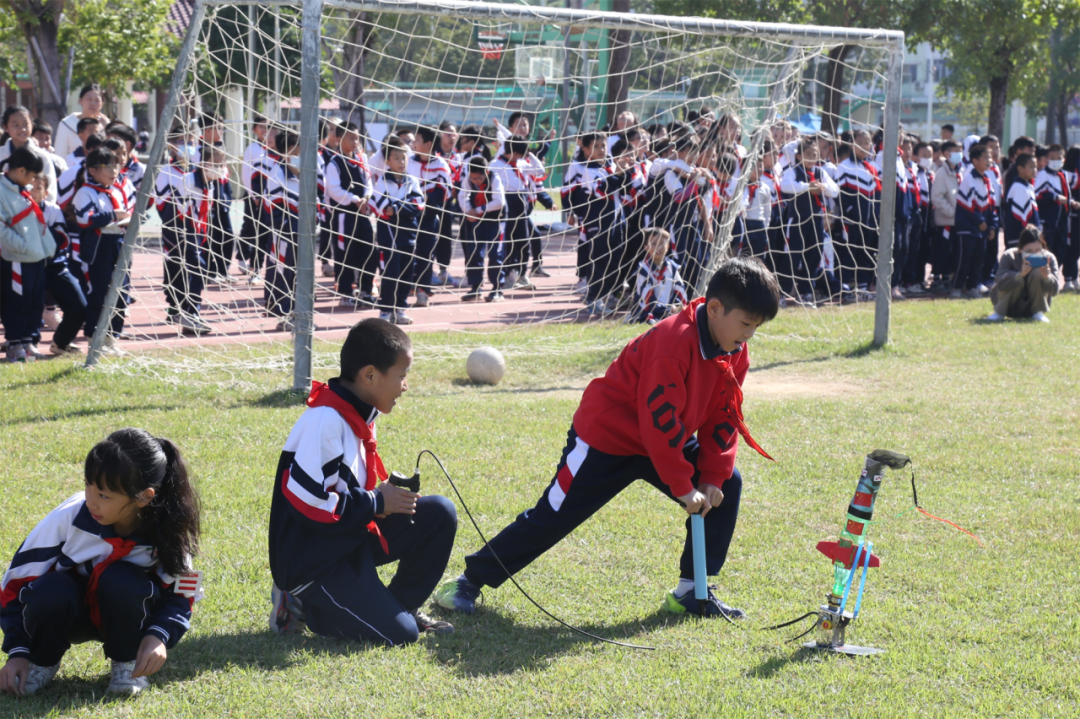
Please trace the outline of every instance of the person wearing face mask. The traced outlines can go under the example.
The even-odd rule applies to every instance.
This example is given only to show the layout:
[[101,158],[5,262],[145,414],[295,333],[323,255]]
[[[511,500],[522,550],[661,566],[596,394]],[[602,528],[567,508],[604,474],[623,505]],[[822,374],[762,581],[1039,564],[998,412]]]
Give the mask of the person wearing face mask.
[[206,144],[200,153],[202,160],[193,173],[193,183],[198,192],[192,216],[205,253],[208,277],[214,284],[225,285],[236,281],[228,274],[234,250],[235,241],[230,210],[233,199],[232,189],[224,150],[220,147]]
[[938,280],[931,285],[931,293],[950,293],[952,288],[951,274],[958,260],[955,230],[956,198],[962,176],[962,164],[963,157],[960,144],[952,140],[947,140],[940,145],[944,164],[934,173],[930,196],[934,220],[937,230],[933,243],[932,262],[934,275]]
[[913,193],[914,205],[910,226],[908,263],[904,270],[902,291],[908,295],[925,295],[924,283],[926,267],[930,262],[931,238],[930,188],[933,178],[934,167],[931,148],[928,143],[912,138],[913,146],[910,154],[909,169],[911,180],[909,187]]
[[1000,259],[998,274],[990,295],[994,310],[986,319],[993,321],[1000,321],[1006,318],[1031,319],[1048,323],[1047,313],[1050,309],[1052,298],[1058,293],[1061,281],[1061,273],[1056,256],[1048,250],[1044,237],[1035,225],[1028,225],[1019,236],[1018,247],[1007,249]]
[[1035,190],[1042,226],[1043,237],[1047,245],[1057,257],[1064,257],[1069,254],[1069,209],[1080,208],[1080,203],[1070,199],[1069,181],[1064,168],[1064,150],[1061,145],[1053,144],[1048,147],[1046,167],[1038,172],[1035,178]]

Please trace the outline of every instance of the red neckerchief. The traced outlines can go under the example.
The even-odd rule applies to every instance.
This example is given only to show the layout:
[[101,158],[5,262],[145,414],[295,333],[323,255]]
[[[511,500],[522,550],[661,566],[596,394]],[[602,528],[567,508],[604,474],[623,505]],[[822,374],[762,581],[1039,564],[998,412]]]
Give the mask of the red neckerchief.
[[[800,165],[800,167],[809,178],[820,183],[820,179],[817,166],[808,172],[807,172],[804,166]],[[820,211],[824,212],[824,203],[819,194],[809,193],[814,202]]]
[[759,188],[761,183],[752,183],[747,187],[748,191],[748,205],[752,204]]
[[[118,201],[112,190],[115,189],[120,189],[115,186],[107,189],[93,182],[87,182],[86,185],[108,196],[112,205],[113,210],[120,210],[123,203]],[[121,189],[121,198],[123,198],[123,192]]]
[[127,556],[138,545],[135,541],[118,537],[110,538],[100,538],[113,547],[111,554],[94,567],[90,576],[86,591],[86,600],[90,610],[90,616],[93,623],[100,631],[105,632],[101,624],[100,610],[97,593],[100,577],[108,567]]
[[766,458],[775,461],[772,457],[761,448],[751,435],[744,419],[741,408],[743,400],[743,394],[740,386],[734,374],[730,355],[723,355],[713,360],[720,369],[724,380],[731,391],[729,395],[726,409],[728,413],[734,420],[738,433],[743,436],[749,446]]
[[487,201],[486,192],[488,185],[486,182],[483,187],[474,188],[474,200],[473,204],[475,209],[478,207],[486,207]]
[[[367,469],[364,489],[372,492],[379,480],[385,480],[389,476],[377,452],[377,445],[370,427],[351,404],[339,396],[325,383],[313,382],[311,391],[307,400],[308,407],[330,407],[339,413],[357,437],[361,448],[365,454],[365,464]],[[388,553],[388,545],[376,522],[372,520],[367,526],[367,530],[378,538],[384,552]]]
[[29,204],[29,206],[14,216],[8,226],[13,227],[31,214],[34,214],[43,227],[47,225],[42,211],[40,207],[27,190],[20,190],[20,194]]
[[882,190],[882,185],[880,177],[871,163],[864,159],[861,161],[865,169],[867,170],[874,180],[876,185],[876,191],[880,193]]

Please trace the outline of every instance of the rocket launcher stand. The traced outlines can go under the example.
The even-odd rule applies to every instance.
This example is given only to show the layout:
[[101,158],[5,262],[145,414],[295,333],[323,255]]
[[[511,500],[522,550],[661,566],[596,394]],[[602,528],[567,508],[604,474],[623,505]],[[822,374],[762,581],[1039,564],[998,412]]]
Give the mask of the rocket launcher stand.
[[[868,455],[853,498],[847,513],[847,522],[837,542],[820,542],[816,548],[834,562],[834,576],[832,589],[826,596],[826,603],[820,607],[813,631],[817,631],[817,639],[802,645],[807,648],[851,655],[869,655],[883,653],[882,649],[846,644],[846,630],[858,616],[868,569],[880,566],[880,559],[872,554],[872,543],[867,543],[864,535],[866,527],[872,519],[877,493],[884,478],[885,468],[900,469],[911,462],[907,456],[886,450],[875,450]],[[858,585],[853,610],[847,609],[852,588]]]

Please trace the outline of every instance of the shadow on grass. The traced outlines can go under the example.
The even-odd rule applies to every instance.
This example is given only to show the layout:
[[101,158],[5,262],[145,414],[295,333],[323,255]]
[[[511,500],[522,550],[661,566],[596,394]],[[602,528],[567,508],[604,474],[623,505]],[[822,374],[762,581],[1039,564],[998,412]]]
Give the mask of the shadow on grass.
[[[488,389],[490,394],[543,394],[562,391],[582,392],[585,388],[581,386],[547,386],[525,387],[495,389],[490,385],[459,377],[451,380],[451,384],[456,387],[471,389]],[[428,394],[424,396],[447,396],[447,392],[440,394]]]
[[177,408],[177,405],[163,405],[159,406],[139,405],[123,405],[117,406],[76,410],[45,415],[17,418],[5,418],[5,424],[27,424],[53,422],[71,419],[137,412],[156,411],[169,411]]
[[[464,676],[499,675],[546,667],[553,657],[574,652],[585,646],[600,645],[598,641],[551,622],[543,626],[522,626],[493,609],[486,609],[473,616],[453,615],[456,633],[439,637],[437,643],[432,641],[430,651],[436,661]],[[612,641],[648,646],[651,631],[680,620],[669,614],[658,612],[649,617],[617,624],[583,624],[580,629]],[[623,651],[645,651],[640,649],[626,649]],[[605,647],[617,651],[621,647]]]
[[820,660],[822,654],[797,644],[784,644],[784,648],[791,647],[790,652],[784,656],[773,657],[762,662],[755,667],[745,672],[745,676],[750,677],[764,679],[770,678],[792,664],[800,664],[815,660]]
[[[76,364],[73,363],[63,369],[43,378],[11,383],[5,386],[10,389],[16,389],[37,386],[42,386],[56,383],[81,372],[85,369],[82,363]],[[61,358],[54,358],[48,361],[59,362]]]
[[284,389],[275,391],[254,399],[242,401],[235,404],[234,407],[239,407],[282,408],[298,406],[303,406],[306,402],[308,393],[290,389]]
[[836,355],[825,355],[823,356],[793,360],[776,361],[758,365],[751,365],[748,371],[751,373],[759,372],[792,365],[798,365],[825,362],[835,359]]
[[852,349],[840,353],[840,356],[847,358],[859,358],[869,356],[877,352],[881,352],[886,349],[886,345],[876,345],[870,340],[859,345]]

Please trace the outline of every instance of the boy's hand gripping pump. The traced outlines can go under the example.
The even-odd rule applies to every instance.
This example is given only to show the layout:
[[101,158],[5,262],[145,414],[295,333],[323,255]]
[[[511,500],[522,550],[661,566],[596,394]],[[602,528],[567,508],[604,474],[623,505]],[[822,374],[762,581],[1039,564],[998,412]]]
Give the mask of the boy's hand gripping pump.
[[[405,489],[415,493],[420,493],[420,473],[418,467],[414,470],[414,474],[410,477],[396,471],[392,473],[387,481],[393,486]],[[414,519],[410,514],[409,519],[409,523],[414,525]]]

